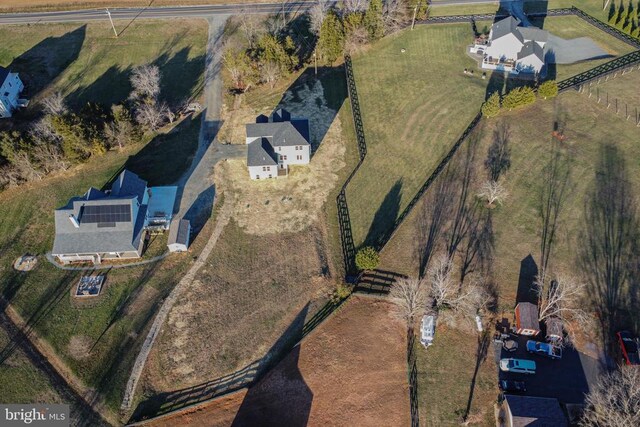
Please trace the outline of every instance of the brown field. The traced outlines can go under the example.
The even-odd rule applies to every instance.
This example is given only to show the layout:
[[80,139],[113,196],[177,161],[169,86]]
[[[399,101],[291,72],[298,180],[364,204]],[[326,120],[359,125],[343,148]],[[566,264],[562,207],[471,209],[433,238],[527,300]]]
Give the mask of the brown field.
[[[112,7],[144,7],[197,5],[216,4],[225,4],[230,2],[224,0],[0,0],[0,11],[6,13],[10,12],[29,11],[68,10]],[[266,2],[268,0],[251,0],[251,3]],[[231,3],[243,3],[248,0],[235,0]]]
[[354,296],[259,382],[247,392],[243,391],[175,416],[149,423],[154,426],[187,426],[270,425],[347,425],[370,426],[405,426],[410,424],[406,358],[406,339],[403,325],[389,316],[389,305],[384,301]]

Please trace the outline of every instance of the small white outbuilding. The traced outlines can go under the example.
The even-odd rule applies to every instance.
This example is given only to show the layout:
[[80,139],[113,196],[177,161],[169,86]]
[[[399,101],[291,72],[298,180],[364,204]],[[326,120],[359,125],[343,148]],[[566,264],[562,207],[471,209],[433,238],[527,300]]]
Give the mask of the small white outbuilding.
[[188,249],[190,241],[191,226],[189,220],[181,219],[178,221],[172,221],[169,232],[168,245],[169,252],[186,252]]

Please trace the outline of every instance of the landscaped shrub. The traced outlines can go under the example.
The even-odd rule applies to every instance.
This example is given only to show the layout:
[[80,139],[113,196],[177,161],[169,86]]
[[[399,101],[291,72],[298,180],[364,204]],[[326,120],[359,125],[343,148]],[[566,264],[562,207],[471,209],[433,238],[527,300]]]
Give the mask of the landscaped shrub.
[[558,86],[555,80],[549,80],[541,84],[538,88],[538,95],[544,99],[552,98],[558,95]]
[[377,251],[372,247],[364,247],[357,252],[355,260],[356,266],[359,271],[366,270],[374,270],[379,264],[379,255]]
[[528,105],[534,103],[536,99],[535,94],[532,88],[527,86],[516,88],[512,90],[506,94],[502,101],[502,106],[506,109],[511,110],[518,107]]
[[499,114],[501,106],[500,103],[500,96],[498,92],[495,92],[482,104],[481,111],[483,115],[488,118],[497,116]]
[[344,283],[338,283],[335,289],[331,292],[330,297],[331,301],[335,303],[339,302],[347,298],[351,294],[352,290],[352,286],[348,284]]

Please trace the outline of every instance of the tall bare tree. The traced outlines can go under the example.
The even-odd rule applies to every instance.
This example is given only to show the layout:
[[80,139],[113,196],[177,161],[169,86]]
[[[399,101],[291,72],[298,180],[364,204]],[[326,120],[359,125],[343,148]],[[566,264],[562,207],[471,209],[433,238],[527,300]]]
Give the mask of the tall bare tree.
[[640,425],[640,368],[633,366],[623,366],[617,371],[603,375],[589,393],[586,398],[586,407],[580,425],[584,427],[627,427]]
[[240,27],[250,49],[254,49],[256,40],[260,34],[263,30],[261,17],[253,14],[247,13],[242,13],[239,15]]
[[130,77],[130,81],[133,89],[132,94],[133,97],[139,99],[146,99],[156,101],[158,96],[160,93],[160,82],[161,74],[158,66],[152,65],[145,65],[134,68]]
[[367,10],[369,5],[369,0],[343,0],[343,9],[346,13],[359,12],[363,12]]
[[47,114],[57,115],[61,115],[67,113],[68,109],[65,102],[64,97],[60,92],[56,92],[51,95],[43,99],[42,103],[44,110]]
[[585,328],[590,322],[590,317],[584,309],[584,304],[586,285],[574,278],[560,275],[555,279],[547,284],[540,276],[534,284],[540,301],[538,317],[540,321],[547,321],[554,318],[560,320],[567,329],[570,334],[574,335],[573,328]]
[[69,169],[70,163],[66,161],[60,147],[55,143],[51,143],[41,142],[34,145],[32,152],[34,159],[40,166],[46,174]]
[[60,136],[56,133],[54,128],[51,122],[51,115],[47,115],[32,123],[29,130],[29,134],[32,139],[36,141],[47,142],[58,142],[61,140]]
[[389,296],[390,300],[394,305],[392,312],[394,316],[407,323],[408,328],[412,328],[417,317],[425,312],[427,301],[427,289],[426,284],[422,280],[415,278],[403,278],[398,280],[390,287]]
[[331,4],[326,0],[316,0],[315,2],[309,11],[310,21],[310,30],[317,36],[319,36],[321,28],[328,11],[331,7]]
[[409,18],[407,4],[405,0],[384,0],[383,7],[383,22],[385,30],[385,34],[390,34],[401,29]]
[[502,204],[508,195],[506,188],[500,182],[494,181],[485,181],[482,185],[478,193],[478,197],[486,200],[489,207],[494,206],[494,203]]
[[280,75],[280,68],[274,61],[268,61],[262,65],[261,70],[261,78],[263,82],[268,83],[272,90]]
[[159,104],[144,104],[137,108],[135,118],[136,122],[152,131],[155,131],[164,125],[169,118],[170,111],[165,103],[161,103]]

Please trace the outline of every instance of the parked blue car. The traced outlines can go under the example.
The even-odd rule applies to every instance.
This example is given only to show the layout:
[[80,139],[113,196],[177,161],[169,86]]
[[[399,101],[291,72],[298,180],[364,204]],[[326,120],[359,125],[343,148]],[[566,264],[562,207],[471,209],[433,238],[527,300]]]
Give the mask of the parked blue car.
[[560,347],[547,343],[528,340],[526,346],[528,352],[540,355],[554,359],[562,359],[562,350]]

